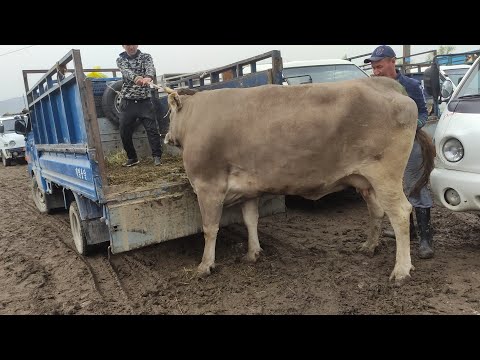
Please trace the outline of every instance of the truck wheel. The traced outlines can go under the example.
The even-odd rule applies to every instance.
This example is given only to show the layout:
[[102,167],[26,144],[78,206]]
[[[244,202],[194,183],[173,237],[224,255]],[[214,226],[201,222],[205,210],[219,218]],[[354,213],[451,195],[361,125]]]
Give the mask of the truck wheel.
[[47,203],[47,197],[48,195],[43,192],[39,187],[35,176],[33,176],[32,179],[32,195],[34,202],[38,209],[41,213],[48,213],[50,210]]
[[2,160],[4,167],[11,166],[11,159],[7,159],[2,153]]
[[119,111],[120,101],[120,97],[118,93],[121,89],[123,84],[123,80],[119,80],[109,84],[105,89],[102,98],[102,108],[105,115],[113,124],[119,126],[119,117],[120,109]]
[[69,212],[70,224],[74,242],[75,247],[78,253],[82,255],[87,255],[88,251],[87,238],[87,231],[84,220],[81,220],[80,214],[77,203],[73,200],[70,205]]

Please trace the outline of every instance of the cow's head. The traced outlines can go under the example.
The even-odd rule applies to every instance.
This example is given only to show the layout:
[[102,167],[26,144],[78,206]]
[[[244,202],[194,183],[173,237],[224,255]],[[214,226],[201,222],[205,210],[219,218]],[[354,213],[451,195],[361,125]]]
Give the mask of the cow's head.
[[167,100],[170,114],[170,119],[169,130],[165,137],[164,143],[167,144],[177,146],[181,146],[179,139],[180,135],[179,124],[177,124],[177,115],[182,108],[182,99],[183,95],[194,95],[197,91],[189,89],[181,89],[173,90],[165,86],[163,86],[164,91],[169,95]]

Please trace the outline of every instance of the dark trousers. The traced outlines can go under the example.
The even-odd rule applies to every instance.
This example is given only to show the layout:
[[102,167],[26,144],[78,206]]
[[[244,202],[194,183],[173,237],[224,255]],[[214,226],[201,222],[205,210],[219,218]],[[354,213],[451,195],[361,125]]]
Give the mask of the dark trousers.
[[135,123],[137,118],[140,118],[145,129],[152,152],[152,156],[156,156],[161,157],[162,153],[161,140],[155,120],[154,108],[151,99],[147,99],[138,101],[123,98],[121,105],[121,112],[119,113],[120,133],[123,146],[129,159],[137,159],[137,155],[133,143],[133,135]]

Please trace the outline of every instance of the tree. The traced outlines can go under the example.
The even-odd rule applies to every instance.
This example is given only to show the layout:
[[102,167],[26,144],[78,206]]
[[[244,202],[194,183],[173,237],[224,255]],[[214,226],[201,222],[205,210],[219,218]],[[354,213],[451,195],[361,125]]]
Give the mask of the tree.
[[[455,49],[456,48],[455,46],[447,45],[440,45],[438,49],[437,50],[437,55],[443,55],[452,53]],[[427,57],[427,61],[429,62],[433,60],[433,54],[429,54]]]

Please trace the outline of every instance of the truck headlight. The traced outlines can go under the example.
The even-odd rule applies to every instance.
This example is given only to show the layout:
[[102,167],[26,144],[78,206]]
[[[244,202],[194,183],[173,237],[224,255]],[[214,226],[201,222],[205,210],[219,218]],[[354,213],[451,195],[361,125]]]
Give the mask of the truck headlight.
[[450,138],[452,139],[447,140],[443,146],[443,153],[445,158],[450,162],[457,162],[461,160],[463,158],[464,154],[464,150],[463,146],[459,140],[454,138]]
[[16,142],[13,140],[12,139],[9,143],[9,146],[12,147],[16,146]]

